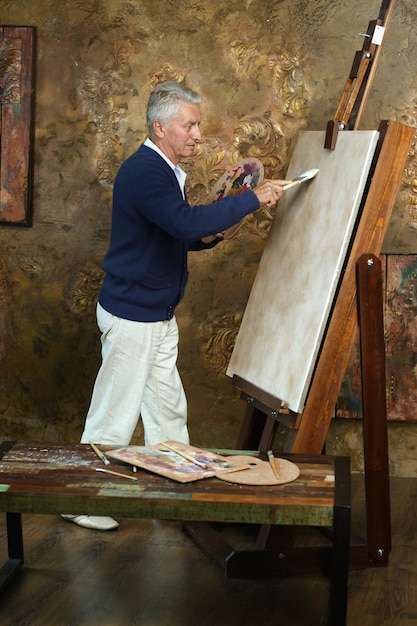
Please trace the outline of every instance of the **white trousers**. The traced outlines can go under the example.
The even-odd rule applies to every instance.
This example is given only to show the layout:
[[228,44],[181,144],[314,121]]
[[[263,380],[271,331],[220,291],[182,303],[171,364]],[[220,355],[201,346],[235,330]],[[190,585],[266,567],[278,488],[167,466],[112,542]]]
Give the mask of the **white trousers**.
[[129,444],[140,417],[142,417],[145,437],[145,445],[153,445],[162,441],[173,440],[189,444],[189,437],[187,427],[187,403],[181,380],[176,365],[178,353],[178,327],[175,318],[167,321],[145,323],[132,321],[119,318],[109,313],[97,304],[97,322],[102,334],[102,363],[94,385],[91,402],[82,436],[81,443],[96,443],[123,446]]

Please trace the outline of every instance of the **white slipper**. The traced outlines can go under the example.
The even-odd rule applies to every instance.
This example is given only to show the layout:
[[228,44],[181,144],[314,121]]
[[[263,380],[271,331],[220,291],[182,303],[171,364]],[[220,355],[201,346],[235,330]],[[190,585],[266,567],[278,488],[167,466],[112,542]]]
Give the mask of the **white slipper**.
[[110,530],[115,529],[119,527],[119,523],[111,517],[103,516],[75,515],[67,514],[62,514],[61,517],[68,521],[70,521],[82,527],[90,529],[103,530]]

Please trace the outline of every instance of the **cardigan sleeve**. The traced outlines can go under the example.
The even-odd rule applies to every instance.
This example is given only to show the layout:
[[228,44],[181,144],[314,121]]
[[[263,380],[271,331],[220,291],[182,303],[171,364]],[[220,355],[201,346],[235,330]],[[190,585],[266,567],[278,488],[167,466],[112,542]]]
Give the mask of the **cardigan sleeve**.
[[190,206],[183,198],[175,174],[169,166],[157,153],[147,147],[143,147],[122,165],[115,183],[115,193],[119,202],[123,202],[133,210],[138,211],[147,219],[176,239],[185,241],[189,246],[211,247],[221,240],[215,240],[209,244],[196,244],[203,238],[225,230],[237,223],[244,217],[259,208],[259,202],[255,194],[250,189],[235,196],[227,196],[221,200],[213,203]]

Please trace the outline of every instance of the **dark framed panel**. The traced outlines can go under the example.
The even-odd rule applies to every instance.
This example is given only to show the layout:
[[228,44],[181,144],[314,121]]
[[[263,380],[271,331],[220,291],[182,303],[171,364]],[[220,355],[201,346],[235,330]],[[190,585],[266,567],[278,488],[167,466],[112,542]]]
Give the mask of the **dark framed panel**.
[[[417,396],[417,308],[416,299],[417,255],[413,254],[381,255],[384,283],[383,287],[386,365],[386,382],[387,416],[389,422],[417,422],[416,408]],[[359,350],[359,343],[357,340],[353,346],[337,405],[336,418],[354,419],[363,417],[362,404],[361,376]]]
[[30,226],[32,219],[32,154],[34,115],[34,92],[35,74],[34,70],[35,50],[35,27],[0,26],[0,113],[1,133],[0,156],[0,225]]

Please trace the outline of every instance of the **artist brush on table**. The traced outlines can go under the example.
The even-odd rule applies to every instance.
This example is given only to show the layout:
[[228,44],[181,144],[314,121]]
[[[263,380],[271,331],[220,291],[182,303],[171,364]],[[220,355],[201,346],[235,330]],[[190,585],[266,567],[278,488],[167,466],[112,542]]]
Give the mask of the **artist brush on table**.
[[161,445],[192,463],[204,469],[207,469],[207,465],[204,463],[196,459],[192,456],[181,450],[173,446],[172,446],[165,442],[161,442],[160,446]]
[[277,467],[276,460],[271,450],[269,450],[267,454],[268,454],[268,459],[275,476],[278,480],[280,478]]
[[95,444],[90,441],[89,444],[93,450],[100,459],[105,465],[110,465],[110,461],[109,460],[105,455]]
[[99,467],[95,468],[95,472],[100,472],[120,477],[125,478],[132,480],[137,480],[137,477],[136,477],[121,473],[122,472],[117,472],[103,468],[98,468]]

